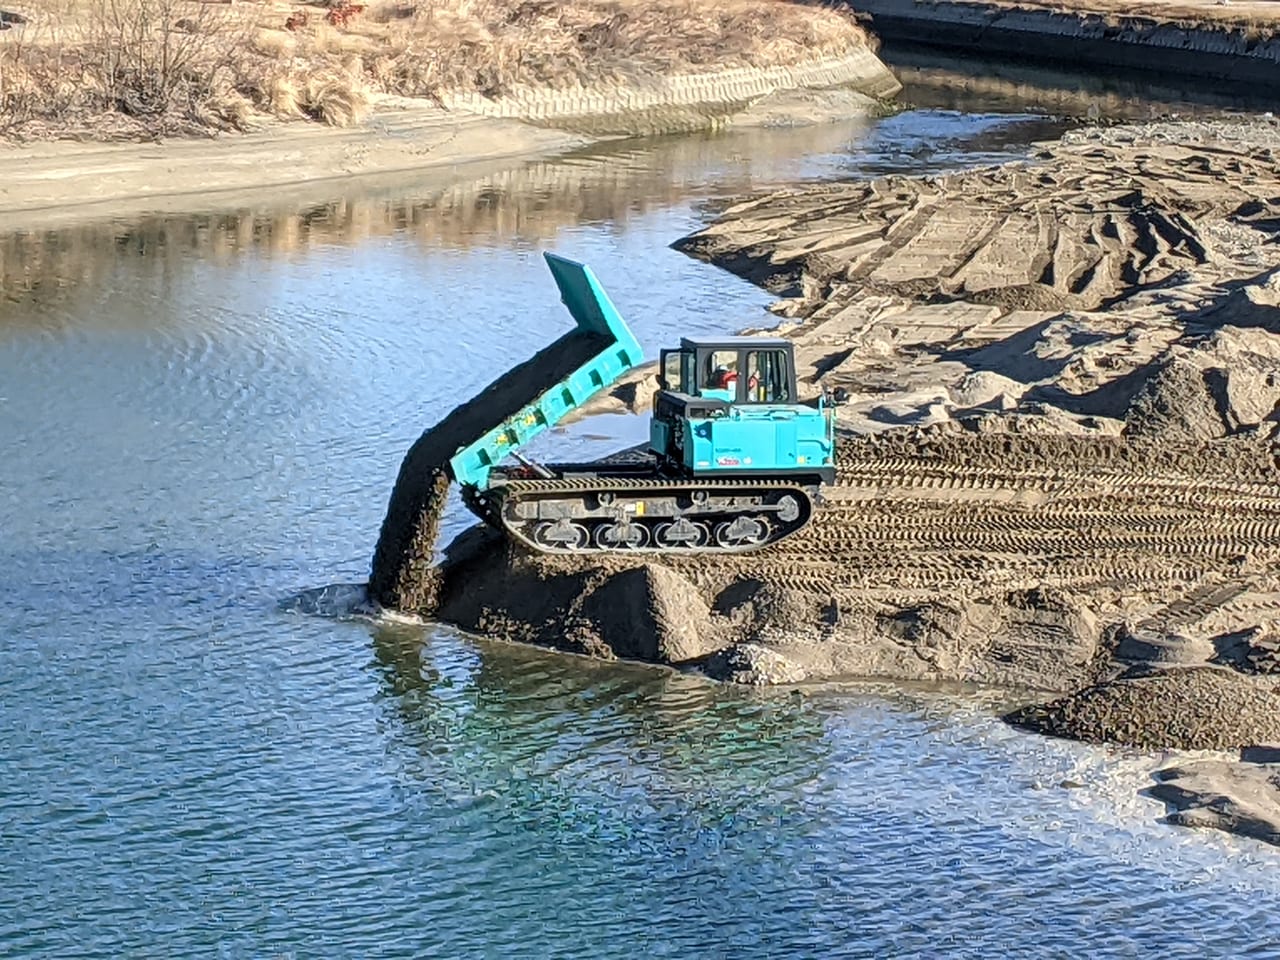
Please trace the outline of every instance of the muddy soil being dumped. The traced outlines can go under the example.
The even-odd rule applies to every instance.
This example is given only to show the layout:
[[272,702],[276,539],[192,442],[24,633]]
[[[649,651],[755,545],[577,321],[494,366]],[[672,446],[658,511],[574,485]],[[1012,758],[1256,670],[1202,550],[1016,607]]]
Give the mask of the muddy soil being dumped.
[[439,572],[434,559],[440,523],[453,477],[447,464],[460,448],[482,437],[604,348],[604,338],[574,330],[491,383],[473,399],[458,406],[437,425],[423,433],[404,458],[390,500],[374,556],[369,586],[370,598],[387,608],[424,617],[434,615],[438,604]]
[[538,557],[478,531],[459,539],[439,573],[437,615],[466,628],[604,657],[630,657],[700,669],[713,677],[745,683],[781,683],[840,677],[970,681],[1051,691],[1058,696],[1009,718],[1046,733],[1150,747],[1243,747],[1279,738],[1280,527],[1280,124],[1260,122],[1173,123],[1077,132],[1044,147],[1028,162],[938,177],[893,177],[784,192],[742,203],[678,246],[786,295],[774,308],[796,349],[804,391],[844,388],[837,480],[808,529],[766,551],[721,558]]

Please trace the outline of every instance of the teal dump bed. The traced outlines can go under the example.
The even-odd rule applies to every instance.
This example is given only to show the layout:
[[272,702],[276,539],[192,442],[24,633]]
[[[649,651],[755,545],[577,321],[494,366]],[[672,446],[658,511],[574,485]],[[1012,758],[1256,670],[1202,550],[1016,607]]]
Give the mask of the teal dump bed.
[[551,427],[642,361],[641,347],[587,266],[552,254],[543,255],[577,328],[496,380],[466,406],[474,423],[493,425],[473,441],[459,448],[448,464],[456,482],[482,490],[487,488],[491,469],[531,439]]

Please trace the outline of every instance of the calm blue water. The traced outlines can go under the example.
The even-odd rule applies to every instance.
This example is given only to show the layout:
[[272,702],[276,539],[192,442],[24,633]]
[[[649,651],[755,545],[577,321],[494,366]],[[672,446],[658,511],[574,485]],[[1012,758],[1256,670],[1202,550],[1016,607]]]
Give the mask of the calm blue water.
[[[320,199],[314,207],[100,225],[2,242],[5,294],[0,313],[0,955],[8,957],[691,957],[1269,955],[1274,949],[1280,854],[1256,844],[1159,825],[1160,805],[1137,796],[1155,759],[1033,738],[1001,726],[996,695],[862,685],[793,692],[740,691],[642,666],[599,663],[465,637],[449,629],[375,625],[342,616],[364,576],[401,455],[424,426],[567,326],[538,254],[546,247],[591,263],[646,345],[760,323],[766,294],[666,248],[730,196],[786,182],[888,168],[943,169],[974,155],[1014,156],[1040,126],[921,110],[875,124],[640,144],[530,167],[438,193],[413,187]],[[639,418],[599,417],[547,439],[564,458],[604,451],[643,434]],[[448,533],[468,522],[452,510]]]

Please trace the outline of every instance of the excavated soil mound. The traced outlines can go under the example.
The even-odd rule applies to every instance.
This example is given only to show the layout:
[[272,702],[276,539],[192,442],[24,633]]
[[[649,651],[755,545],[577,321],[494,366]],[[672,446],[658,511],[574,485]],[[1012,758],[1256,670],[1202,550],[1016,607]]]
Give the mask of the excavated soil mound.
[[370,596],[384,607],[422,616],[434,615],[438,602],[439,575],[434,565],[439,526],[452,477],[447,464],[461,447],[483,436],[603,349],[603,338],[575,331],[565,336],[488,385],[477,397],[459,406],[415,442],[402,462],[375,552],[369,586]]
[[701,659],[728,642],[710,621],[707,606],[699,591],[670,567],[656,560],[604,554],[580,558],[534,555],[493,533],[460,538],[449,549],[439,596],[439,617],[488,635],[611,659],[619,657],[679,665]]
[[1096,678],[1100,670],[1102,623],[1134,617],[1144,635],[1241,631],[1276,612],[1280,586],[1268,572],[1280,561],[1280,475],[1271,446],[1250,441],[1148,442],[1112,436],[1017,432],[1033,418],[1000,418],[1000,423],[944,424],[841,439],[837,479],[810,526],[766,551],[726,556],[636,555],[541,556],[483,537],[449,554],[439,615],[467,628],[590,653],[676,663],[702,663],[710,675],[751,683],[842,676],[968,681],[1067,690]]
[[1024,708],[1007,716],[1008,721],[1046,734],[1093,742],[1110,742],[1150,749],[1232,749],[1280,740],[1280,696],[1273,683],[1260,683],[1227,670],[1199,668],[1163,672],[1098,684],[1044,705]]
[[930,297],[956,298],[1010,309],[1093,309],[1207,262],[1209,242],[1198,220],[1231,216],[1267,232],[1274,231],[1280,212],[1280,135],[1256,144],[1167,143],[1155,132],[1138,142],[1089,140],[1046,146],[1031,165],[1013,164],[937,177],[895,176],[770,195],[729,208],[716,222],[675,246],[777,290],[789,289],[822,300],[839,284],[919,299]]

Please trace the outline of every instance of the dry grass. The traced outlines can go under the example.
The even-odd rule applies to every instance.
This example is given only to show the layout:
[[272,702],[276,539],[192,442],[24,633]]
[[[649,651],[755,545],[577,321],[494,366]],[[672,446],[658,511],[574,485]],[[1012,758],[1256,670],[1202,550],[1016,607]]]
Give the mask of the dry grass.
[[23,10],[29,21],[0,32],[0,134],[27,138],[76,135],[95,138],[155,136],[244,129],[265,116],[304,117],[339,125],[356,122],[369,110],[372,91],[439,99],[448,92],[473,91],[497,97],[520,85],[555,86],[732,66],[773,66],[842,53],[868,39],[846,12],[776,0],[376,0],[358,8],[349,0],[221,4],[196,0],[48,0],[38,12]]
[[0,132],[12,137],[71,136],[98,138],[157,136],[244,128],[255,115],[267,64],[248,48],[252,27],[231,13],[229,7],[178,0],[62,0],[53,0],[24,24],[0,35]]
[[369,60],[369,72],[383,89],[409,96],[433,96],[445,90],[474,90],[496,97],[521,84],[558,86],[631,76],[657,75],[720,66],[768,66],[796,63],[817,56],[840,53],[867,42],[865,33],[845,13],[773,0],[675,0],[595,2],[543,0],[439,0],[415,3],[381,0],[358,30],[379,33],[385,48]]

